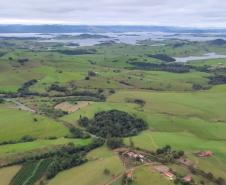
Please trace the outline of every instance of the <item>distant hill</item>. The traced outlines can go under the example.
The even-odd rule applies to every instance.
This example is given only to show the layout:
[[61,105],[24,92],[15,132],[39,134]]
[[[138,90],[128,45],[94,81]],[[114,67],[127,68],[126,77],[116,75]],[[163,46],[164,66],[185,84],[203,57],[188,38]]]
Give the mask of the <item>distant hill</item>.
[[0,33],[70,33],[74,32],[81,33],[90,33],[119,32],[123,33],[124,32],[164,32],[185,33],[206,33],[210,32],[214,33],[225,32],[226,30],[226,29],[206,29],[184,28],[178,27],[156,26],[96,26],[76,25],[0,25]]
[[211,43],[209,44],[221,46],[222,45],[226,45],[226,40],[221,39],[215,39],[217,40],[208,41]]

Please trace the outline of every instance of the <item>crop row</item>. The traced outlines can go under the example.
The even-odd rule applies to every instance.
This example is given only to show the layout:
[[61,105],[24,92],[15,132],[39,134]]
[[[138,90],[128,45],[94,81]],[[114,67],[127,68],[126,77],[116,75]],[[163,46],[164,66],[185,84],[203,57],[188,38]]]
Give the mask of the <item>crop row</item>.
[[32,185],[43,176],[46,171],[46,170],[48,166],[51,162],[51,160],[47,159],[46,160],[42,160],[35,162],[30,162],[24,165],[23,166],[20,170],[12,180],[10,184],[11,185]]

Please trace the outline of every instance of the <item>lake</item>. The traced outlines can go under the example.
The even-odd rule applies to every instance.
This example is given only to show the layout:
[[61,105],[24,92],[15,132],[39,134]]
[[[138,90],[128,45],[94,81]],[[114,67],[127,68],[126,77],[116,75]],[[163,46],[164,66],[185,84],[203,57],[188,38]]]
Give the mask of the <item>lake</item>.
[[[113,41],[117,43],[122,43],[136,45],[134,44],[138,44],[139,41],[147,40],[160,41],[170,39],[178,39],[194,41],[204,41],[217,39],[221,38],[222,39],[226,39],[226,35],[222,34],[191,34],[187,33],[179,34],[172,33],[154,32],[127,32],[123,33],[86,33],[89,34],[96,34],[109,36],[109,38],[94,38],[72,39],[59,39],[56,37],[63,34],[59,33],[46,34],[38,33],[4,33],[6,34],[0,33],[0,37],[36,37],[40,38],[37,42],[50,42],[71,43],[75,43],[80,45],[81,46],[91,46],[105,42]],[[83,33],[65,33],[62,35],[78,35]]]
[[176,62],[181,62],[185,63],[191,61],[201,60],[216,59],[223,59],[225,58],[226,60],[226,55],[222,55],[214,53],[206,53],[208,54],[204,54],[203,56],[197,56],[181,57],[174,57],[176,60]]

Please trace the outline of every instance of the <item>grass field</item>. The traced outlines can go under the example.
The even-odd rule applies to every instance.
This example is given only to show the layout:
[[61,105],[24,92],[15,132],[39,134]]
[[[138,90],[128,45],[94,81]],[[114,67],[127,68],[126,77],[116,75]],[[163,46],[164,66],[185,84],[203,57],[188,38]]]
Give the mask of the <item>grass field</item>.
[[[61,118],[72,123],[76,123],[80,115],[91,117],[97,112],[104,110],[115,109],[119,109],[135,114],[145,120],[149,124],[150,131],[146,131],[133,138],[135,146],[149,150],[154,150],[167,144],[171,145],[172,147],[180,150],[184,150],[189,157],[196,161],[198,166],[203,169],[207,169],[218,176],[226,177],[223,173],[226,169],[225,152],[226,138],[225,134],[226,130],[225,117],[226,113],[224,108],[225,104],[225,90],[226,86],[218,86],[214,88],[206,91],[185,93],[175,92],[134,91],[119,91],[115,94],[109,97],[106,103],[95,103],[77,112]],[[192,153],[201,150],[212,150],[215,154],[214,158],[203,160],[194,157]],[[141,99],[146,102],[144,107],[131,103],[127,103],[128,99]],[[129,144],[128,140],[124,141]]]
[[[97,149],[89,153],[87,157],[89,160],[88,162],[78,167],[73,168],[60,173],[52,180],[47,184],[49,185],[83,185],[104,184],[111,180],[113,176],[119,174],[123,172],[123,167],[121,162],[118,156],[111,151],[106,148],[107,147],[104,147]],[[106,175],[103,173],[105,168],[109,169],[110,171],[110,175]],[[64,180],[67,179],[67,181]]]
[[16,174],[20,169],[22,167],[18,165],[19,166],[14,166],[2,168],[0,170],[0,184],[3,185],[9,185],[9,184],[11,180]]
[[85,146],[91,143],[91,139],[75,139],[57,138],[59,139],[51,140],[36,140],[32,142],[21,143],[4,145],[0,146],[0,156],[4,156],[13,154],[17,154],[26,152],[39,149],[50,148],[58,145],[62,145],[67,144],[71,142],[75,144],[75,146]]
[[132,183],[132,185],[171,185],[175,184],[171,182],[167,179],[153,170],[152,167],[148,166],[143,166],[145,167],[141,167],[135,170],[134,175],[134,179]]
[[[14,105],[6,104],[2,104],[4,105],[0,105],[0,141],[18,140],[22,138],[22,137],[26,135],[30,135],[36,138],[43,138],[51,136],[62,137],[60,136],[64,136],[69,133],[68,129],[61,124],[56,122],[56,121],[50,119],[43,116],[33,114],[29,112],[23,111],[18,110],[12,107]],[[38,119],[36,120],[38,121],[34,121],[34,118]]]

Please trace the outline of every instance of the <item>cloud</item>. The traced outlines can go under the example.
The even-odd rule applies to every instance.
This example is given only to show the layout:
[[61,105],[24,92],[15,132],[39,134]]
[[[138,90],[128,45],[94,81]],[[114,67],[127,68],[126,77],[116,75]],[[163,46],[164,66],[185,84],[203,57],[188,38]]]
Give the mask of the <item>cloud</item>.
[[89,1],[81,0],[6,0],[0,0],[0,23],[4,24],[11,23],[39,24],[44,23],[54,23],[77,24],[108,25],[126,24],[141,25],[161,25],[184,26],[195,26],[222,27],[226,27],[225,23],[226,21],[226,5],[225,0],[188,0],[184,1],[174,0],[87,0]]

